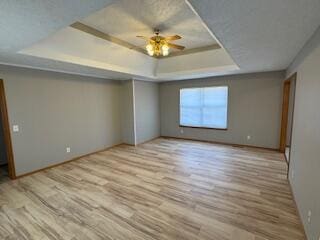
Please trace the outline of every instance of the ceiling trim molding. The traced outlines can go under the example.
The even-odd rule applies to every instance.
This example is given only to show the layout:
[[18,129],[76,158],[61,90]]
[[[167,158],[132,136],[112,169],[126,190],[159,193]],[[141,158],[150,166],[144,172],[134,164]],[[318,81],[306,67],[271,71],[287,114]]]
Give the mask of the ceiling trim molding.
[[197,53],[205,51],[220,49],[222,47],[218,44],[214,44],[207,46],[200,47],[188,49],[181,51],[172,52],[167,56],[150,56],[145,49],[115,37],[108,34],[100,31],[94,28],[80,22],[76,22],[71,25],[69,25],[73,28],[86,33],[110,42],[117,44],[121,46],[141,53],[153,58],[160,59],[164,58],[180,56],[185,55]]
[[193,12],[198,18],[200,20],[202,24],[209,33],[215,40],[220,47],[223,48],[236,64],[239,66],[236,62],[233,57],[226,48],[225,48],[220,40],[213,32],[208,26],[206,23],[196,10],[193,5],[194,4],[191,4],[190,0],[185,0],[185,2]]
[[80,22],[76,22],[71,25],[69,25],[73,28],[92,35],[94,36],[108,41],[119,45],[127,48],[144,54],[148,56],[149,56],[145,50],[130,43],[100,31],[87,25]]
[[114,79],[114,77],[107,77],[100,74],[82,73],[78,71],[74,71],[70,70],[71,71],[65,70],[60,70],[56,68],[43,67],[39,66],[35,67],[36,66],[32,66],[25,64],[19,64],[7,62],[1,62],[0,60],[0,66],[11,67],[23,68],[33,70],[44,71],[58,73],[63,74],[67,74],[72,75],[89,77],[93,78],[97,78],[106,80],[111,81],[122,81],[131,79],[128,77],[129,78],[121,77],[123,78]]
[[219,44],[213,44],[211,45],[200,47],[188,49],[181,51],[172,52],[167,56],[158,56],[157,58],[161,59],[162,58],[166,58],[179,56],[191,54],[207,51],[220,49],[221,48]]

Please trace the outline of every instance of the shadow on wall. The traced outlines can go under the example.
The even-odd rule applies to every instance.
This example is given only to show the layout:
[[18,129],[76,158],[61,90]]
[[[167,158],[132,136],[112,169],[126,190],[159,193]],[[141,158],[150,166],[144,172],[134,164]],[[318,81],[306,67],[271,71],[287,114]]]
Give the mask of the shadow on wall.
[[0,166],[3,165],[7,164],[6,150],[5,145],[4,138],[3,127],[2,120],[0,117]]

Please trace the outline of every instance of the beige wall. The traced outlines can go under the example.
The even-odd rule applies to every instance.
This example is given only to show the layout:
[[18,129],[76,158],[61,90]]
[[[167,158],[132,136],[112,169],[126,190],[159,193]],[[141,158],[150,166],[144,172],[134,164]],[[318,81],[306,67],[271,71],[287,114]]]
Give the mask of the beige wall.
[[[320,236],[320,179],[319,175],[320,169],[320,159],[319,155],[320,139],[320,110],[319,112],[320,94],[320,28],[318,31],[301,52],[288,70],[288,76],[297,71],[295,102],[293,124],[291,154],[289,172],[289,178],[303,223],[309,240],[318,240]],[[312,214],[310,223],[307,222],[309,209]]]
[[[249,145],[271,148],[279,148],[279,139],[282,99],[282,88],[284,77],[284,72],[272,72],[270,73],[248,74],[192,80],[168,82],[160,84],[161,133],[162,136],[180,137],[185,138]],[[220,85],[225,85],[229,86],[228,123],[228,131],[188,128],[179,128],[179,89],[187,87],[220,86]],[[250,140],[246,139],[248,135],[252,136]]]
[[136,81],[135,79],[134,84],[135,110],[136,132],[136,143],[139,144],[144,142],[155,138],[160,136],[160,127],[159,94],[159,84],[155,83],[143,81]]
[[[4,80],[11,130],[14,123],[20,126],[20,132],[12,134],[12,138],[16,170],[17,175],[19,175],[65,161],[81,155],[96,151],[122,142],[121,135],[121,85],[119,81],[113,81],[51,72],[11,67],[0,66],[0,78]],[[71,147],[71,153],[66,153],[66,147]]]

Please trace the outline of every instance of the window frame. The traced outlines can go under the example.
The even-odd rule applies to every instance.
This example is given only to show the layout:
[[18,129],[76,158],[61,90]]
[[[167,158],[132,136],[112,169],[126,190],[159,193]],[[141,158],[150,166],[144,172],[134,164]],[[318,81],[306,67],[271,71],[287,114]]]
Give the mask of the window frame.
[[[215,130],[226,131],[228,130],[229,122],[229,86],[227,85],[215,85],[213,86],[206,86],[188,87],[184,87],[179,89],[179,127],[181,128],[185,128],[202,129]],[[217,87],[226,87],[227,89],[227,107],[226,124],[226,128],[221,128],[202,126],[196,126],[182,125],[181,122],[181,91],[185,89],[191,89],[214,88]]]

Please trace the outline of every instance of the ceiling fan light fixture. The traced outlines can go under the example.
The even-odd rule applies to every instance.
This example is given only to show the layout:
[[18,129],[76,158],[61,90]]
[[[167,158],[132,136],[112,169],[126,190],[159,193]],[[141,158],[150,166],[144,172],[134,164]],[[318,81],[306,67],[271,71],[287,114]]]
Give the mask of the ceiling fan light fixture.
[[162,45],[162,51],[169,51],[169,46],[167,44],[163,44],[165,45]]
[[155,55],[154,54],[154,51],[152,50],[147,52],[149,53],[148,54],[151,56]]
[[149,55],[158,57],[162,55],[163,56],[168,56],[170,52],[170,48],[174,48],[179,50],[183,50],[185,47],[180,45],[172,44],[171,41],[174,41],[182,38],[178,35],[170,36],[168,37],[164,37],[159,35],[159,30],[155,30],[155,36],[154,36],[150,38],[143,36],[136,36],[138,37],[147,40],[146,50],[148,54]]
[[164,56],[168,56],[169,55],[169,51],[163,51],[162,54]]
[[146,49],[149,55],[152,56],[154,55],[154,46],[150,43],[146,45]]
[[149,44],[146,45],[146,50],[149,51],[153,51],[153,45],[149,43]]
[[161,47],[162,49],[162,55],[164,56],[168,56],[169,54],[169,46],[166,44],[165,44]]

